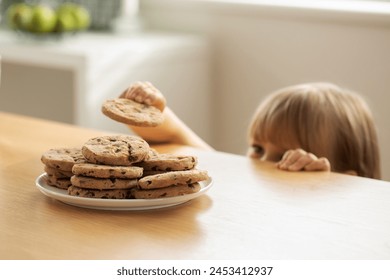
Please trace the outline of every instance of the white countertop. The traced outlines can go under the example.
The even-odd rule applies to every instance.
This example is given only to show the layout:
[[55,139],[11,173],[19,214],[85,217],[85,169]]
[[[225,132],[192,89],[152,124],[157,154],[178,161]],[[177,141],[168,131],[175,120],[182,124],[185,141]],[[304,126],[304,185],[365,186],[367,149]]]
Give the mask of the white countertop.
[[152,52],[158,49],[159,52],[164,51],[170,51],[173,45],[177,48],[178,44],[184,48],[191,46],[196,48],[196,44],[203,44],[197,36],[178,34],[156,33],[100,33],[88,32],[66,36],[62,38],[41,40],[35,39],[8,31],[4,30],[0,30],[0,54],[3,60],[7,61],[27,63],[60,68],[65,68],[90,67],[89,76],[95,71],[103,69],[109,69],[113,65],[117,65],[130,53],[133,59],[134,56]]

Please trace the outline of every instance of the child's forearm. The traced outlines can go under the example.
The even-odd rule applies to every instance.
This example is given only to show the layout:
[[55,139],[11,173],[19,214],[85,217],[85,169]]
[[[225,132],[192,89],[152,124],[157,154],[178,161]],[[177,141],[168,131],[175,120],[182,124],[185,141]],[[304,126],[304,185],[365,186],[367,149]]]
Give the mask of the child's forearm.
[[164,122],[160,125],[156,127],[145,127],[129,126],[133,131],[151,144],[160,144],[165,143],[186,145],[204,149],[208,150],[212,150],[214,149],[203,140],[195,133],[183,122],[167,107],[166,107],[164,111]]

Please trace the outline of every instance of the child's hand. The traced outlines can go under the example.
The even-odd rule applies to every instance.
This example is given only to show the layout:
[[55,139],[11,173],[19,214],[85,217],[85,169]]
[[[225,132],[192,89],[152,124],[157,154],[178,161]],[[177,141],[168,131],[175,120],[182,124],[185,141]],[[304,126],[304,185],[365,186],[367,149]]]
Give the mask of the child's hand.
[[285,152],[282,159],[277,163],[277,167],[283,170],[294,171],[306,170],[307,171],[330,171],[331,167],[328,159],[323,157],[319,158],[313,154],[305,151],[301,149],[297,149],[293,150],[289,150]]
[[156,88],[149,82],[136,82],[124,91],[119,97],[124,98],[130,99],[136,102],[156,107],[161,111],[165,110],[164,109],[166,104],[166,100],[160,91]]

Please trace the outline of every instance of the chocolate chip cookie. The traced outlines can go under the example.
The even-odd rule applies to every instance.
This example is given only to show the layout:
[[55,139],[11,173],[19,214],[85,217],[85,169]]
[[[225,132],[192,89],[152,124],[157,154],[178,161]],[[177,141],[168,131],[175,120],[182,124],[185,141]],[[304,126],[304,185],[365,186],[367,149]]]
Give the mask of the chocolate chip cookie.
[[72,196],[84,197],[87,198],[108,199],[126,199],[131,197],[131,189],[124,189],[104,190],[88,189],[76,187],[77,186],[70,186],[68,189],[68,194]]
[[209,179],[207,171],[200,170],[194,169],[195,170],[178,171],[174,171],[153,175],[146,176],[138,180],[138,184],[139,188],[144,189],[149,189],[162,188],[167,187],[172,185],[187,184],[191,184]]
[[132,179],[142,177],[143,173],[143,168],[136,166],[124,166],[104,165],[100,165],[89,163],[80,163],[74,165],[72,170],[73,174],[83,176],[93,177],[100,178],[113,178]]
[[80,188],[95,189],[101,190],[106,189],[128,189],[132,188],[137,187],[137,179],[120,179],[116,178],[106,179],[89,177],[83,176],[75,175],[70,178],[72,185]]
[[106,165],[121,165],[128,166],[133,164],[133,163],[142,161],[148,158],[150,148],[147,142],[139,137],[128,135],[115,135],[113,136],[104,136],[92,138],[85,143],[82,148],[82,153],[89,163],[92,163]]
[[140,103],[134,101],[126,98],[117,98],[115,99],[107,100],[103,103],[102,108],[103,114],[110,118],[114,120],[125,124],[139,126],[148,127],[152,127],[160,125],[164,119],[163,114],[160,110],[155,107]]
[[71,185],[71,182],[69,178],[58,178],[52,175],[50,175],[46,174],[43,178],[43,179],[46,183],[47,184],[54,187],[67,190]]
[[132,197],[136,199],[151,199],[171,197],[178,196],[195,193],[200,191],[201,187],[199,183],[196,183],[192,184],[181,184],[162,188],[154,189],[141,189],[135,188],[131,190]]
[[197,162],[197,157],[193,156],[166,154],[156,154],[141,162],[137,163],[137,166],[143,167],[145,171],[177,171],[188,170],[192,169],[196,166]]
[[80,148],[53,148],[43,153],[41,157],[41,162],[50,167],[64,171],[72,171],[73,165],[76,163],[85,161],[84,157],[81,152]]

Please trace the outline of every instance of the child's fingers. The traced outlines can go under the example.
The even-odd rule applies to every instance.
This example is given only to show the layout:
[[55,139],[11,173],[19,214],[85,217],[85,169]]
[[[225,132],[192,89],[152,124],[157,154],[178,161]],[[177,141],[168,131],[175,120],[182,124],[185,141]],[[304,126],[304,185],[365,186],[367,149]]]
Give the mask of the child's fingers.
[[330,171],[330,163],[328,159],[323,157],[322,157],[310,163],[303,168],[307,171]]
[[148,95],[148,93],[142,89],[142,88],[141,84],[137,83],[131,86],[127,89],[124,97],[141,103],[147,99]]
[[313,154],[309,153],[304,153],[306,154],[300,153],[296,159],[293,163],[289,165],[287,169],[290,171],[299,171],[305,169],[305,167],[311,163],[316,160],[316,158]]
[[306,170],[307,171],[330,171],[330,163],[328,159],[323,157],[322,158],[318,158],[313,154],[305,151],[301,149],[294,150],[290,150],[286,152],[283,156],[282,160],[277,164],[278,168],[283,170],[294,171]]
[[166,103],[166,100],[162,93],[151,83],[149,82],[144,82],[143,85],[143,91],[148,94],[144,97],[145,99],[146,104],[156,107],[161,111],[163,111],[165,107]]
[[278,163],[278,167],[281,169],[288,170],[290,166],[294,164],[297,160],[303,156],[306,152],[301,149],[297,149],[295,150],[289,150],[286,152],[284,154],[281,161]]
[[119,96],[122,98],[130,99],[139,102],[135,99],[141,100],[144,98],[142,92],[137,88],[133,86],[131,86],[124,90],[124,92]]
[[164,97],[160,92],[157,92],[153,95],[148,96],[148,100],[149,104],[157,108],[161,111],[163,111],[166,105],[166,101]]
[[137,102],[158,108],[161,112],[164,110],[166,104],[166,100],[160,91],[154,87],[151,83],[147,82],[137,82],[125,90],[119,97],[124,98],[130,99]]
[[129,94],[130,99],[131,99],[139,103],[145,104],[148,105],[152,105],[152,98],[148,95],[138,91],[134,91]]

